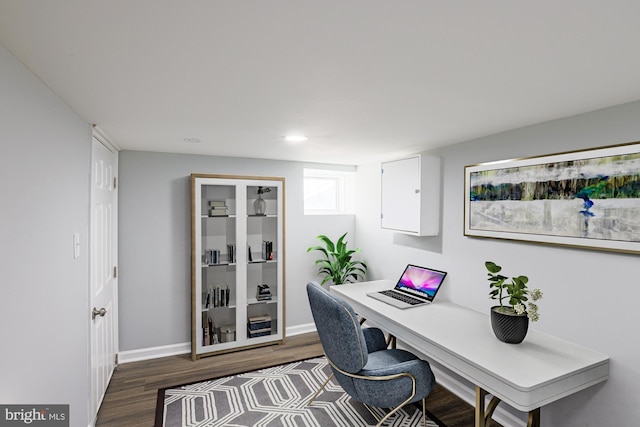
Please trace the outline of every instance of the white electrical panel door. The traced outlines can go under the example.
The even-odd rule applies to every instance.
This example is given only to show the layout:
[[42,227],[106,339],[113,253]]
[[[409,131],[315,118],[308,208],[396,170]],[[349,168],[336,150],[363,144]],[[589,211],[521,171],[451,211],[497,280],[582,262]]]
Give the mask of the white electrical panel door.
[[418,233],[420,226],[420,160],[418,156],[410,158],[388,162],[382,164],[382,205],[381,220],[382,228]]
[[381,170],[381,227],[402,233],[419,236],[431,236],[438,235],[440,224],[440,158],[436,156],[417,155],[411,157],[382,163]]

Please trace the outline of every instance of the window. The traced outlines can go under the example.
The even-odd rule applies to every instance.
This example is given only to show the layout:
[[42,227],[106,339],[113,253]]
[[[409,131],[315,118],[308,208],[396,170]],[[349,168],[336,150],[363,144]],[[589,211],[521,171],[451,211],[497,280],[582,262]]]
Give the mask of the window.
[[342,214],[353,213],[354,176],[354,172],[348,171],[325,170],[313,169],[304,169],[304,206],[305,214]]

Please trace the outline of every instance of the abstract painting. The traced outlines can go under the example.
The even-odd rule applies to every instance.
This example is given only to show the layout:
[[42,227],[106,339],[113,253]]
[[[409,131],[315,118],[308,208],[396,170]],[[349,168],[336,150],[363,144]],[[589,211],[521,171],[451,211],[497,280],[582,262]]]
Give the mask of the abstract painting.
[[640,253],[640,142],[523,159],[499,161],[465,167],[465,214],[464,235],[471,236],[519,240],[625,252]]

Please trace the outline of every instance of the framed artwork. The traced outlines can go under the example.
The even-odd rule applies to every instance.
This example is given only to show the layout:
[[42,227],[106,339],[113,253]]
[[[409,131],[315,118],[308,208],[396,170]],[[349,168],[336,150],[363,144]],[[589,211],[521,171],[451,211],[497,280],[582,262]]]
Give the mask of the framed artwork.
[[634,253],[640,253],[640,143],[632,143],[589,150],[569,152],[522,159],[499,161],[465,167],[464,235],[471,236],[517,240]]

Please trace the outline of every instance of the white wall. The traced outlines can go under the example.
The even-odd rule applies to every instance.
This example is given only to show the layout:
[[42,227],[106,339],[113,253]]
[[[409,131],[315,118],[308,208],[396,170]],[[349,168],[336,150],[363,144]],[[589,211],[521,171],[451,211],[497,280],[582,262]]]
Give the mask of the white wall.
[[379,163],[358,166],[358,191],[360,195],[356,212],[356,244],[363,249],[370,267],[370,278],[396,278],[407,262],[447,270],[449,274],[439,296],[488,314],[490,305],[484,261],[491,260],[501,265],[508,275],[529,275],[531,285],[544,290],[544,298],[541,302],[541,321],[531,324],[532,328],[585,346],[611,356],[610,377],[608,381],[544,407],[542,411],[542,425],[550,427],[619,426],[635,425],[640,419],[640,406],[636,403],[640,392],[640,341],[637,337],[636,301],[640,300],[637,271],[640,264],[640,255],[625,254],[488,239],[463,237],[463,214],[464,166],[489,161],[547,154],[640,140],[640,101],[591,113],[516,130],[432,151],[443,158],[443,201],[441,234],[437,237],[420,237],[406,236],[379,229],[380,190]]
[[[120,153],[119,228],[119,297],[120,350],[125,352],[186,343],[191,339],[190,303],[191,299],[190,258],[190,191],[189,174],[194,173],[269,176],[285,176],[286,218],[285,231],[286,253],[285,277],[286,283],[286,327],[309,324],[313,322],[308,306],[305,287],[307,281],[316,279],[314,261],[318,255],[306,252],[307,247],[318,244],[315,236],[322,233],[336,238],[345,231],[354,234],[354,215],[326,216],[303,216],[302,172],[305,166],[317,168],[324,165],[250,159],[124,151]],[[335,166],[340,169],[353,170],[353,167]]]
[[[4,404],[70,404],[71,426],[88,426],[89,400],[88,357],[90,316],[88,311],[89,279],[88,249],[91,128],[0,44],[0,200],[0,269],[1,275],[0,298],[0,401]],[[77,232],[81,235],[81,256],[74,260],[72,256],[72,235]]]

